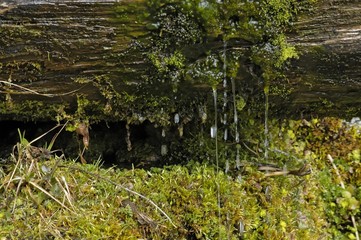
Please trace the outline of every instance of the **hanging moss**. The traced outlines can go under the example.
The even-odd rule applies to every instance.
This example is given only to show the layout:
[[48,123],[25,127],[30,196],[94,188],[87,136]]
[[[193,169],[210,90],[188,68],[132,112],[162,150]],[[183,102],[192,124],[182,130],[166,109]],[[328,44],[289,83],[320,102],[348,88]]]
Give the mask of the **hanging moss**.
[[14,103],[11,99],[7,99],[9,100],[0,102],[0,109],[1,119],[6,120],[10,119],[15,120],[28,121],[53,120],[60,114],[62,110],[68,108],[69,106],[65,104],[45,104],[41,101],[29,100]]

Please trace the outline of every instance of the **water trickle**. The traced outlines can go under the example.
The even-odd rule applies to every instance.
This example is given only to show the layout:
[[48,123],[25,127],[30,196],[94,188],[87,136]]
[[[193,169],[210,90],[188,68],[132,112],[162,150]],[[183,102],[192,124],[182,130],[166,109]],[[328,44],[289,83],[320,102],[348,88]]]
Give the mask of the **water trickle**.
[[230,166],[228,158],[226,160],[225,169],[225,173],[228,173],[230,168]]
[[[228,135],[227,116],[228,118],[227,112],[228,96],[228,92],[227,85],[228,87],[227,76],[227,41],[224,41],[223,48],[223,92],[223,109],[222,107],[223,113],[223,117],[222,121],[224,128],[224,132],[223,137],[224,141],[227,141],[228,139]],[[225,167],[225,173],[227,173],[229,172],[230,164],[227,156],[227,152],[225,152],[226,156],[225,155],[226,160]]]
[[[214,125],[211,129],[211,134],[212,138],[215,138],[216,156],[215,155],[216,159],[217,173],[218,173],[219,166],[218,155],[218,142],[217,131],[218,113],[217,108],[218,110],[217,101],[217,88],[215,87],[213,87],[213,91],[214,107],[214,116],[215,114],[214,121]],[[213,136],[212,135],[213,132]],[[212,130],[213,128],[213,131]]]
[[223,86],[224,90],[223,95],[223,107],[222,109],[224,114],[223,115],[222,124],[223,122],[224,128],[224,141],[227,141],[228,137],[227,118],[227,106],[228,100],[227,85],[227,41],[224,41],[223,50]]
[[167,145],[163,144],[161,146],[161,155],[164,156],[168,153],[168,150]]
[[243,223],[240,219],[239,223],[239,227],[238,228],[240,237],[241,235],[242,237],[245,231],[245,228]]
[[238,114],[237,110],[236,95],[236,91],[235,82],[234,78],[231,78],[232,92],[233,104],[234,116],[235,132],[236,137],[238,134]]
[[130,128],[129,124],[126,124],[127,135],[126,140],[127,146],[127,150],[130,151],[132,150],[132,144],[130,138],[131,135]]
[[264,91],[265,97],[265,109],[264,116],[265,114],[264,125],[264,157],[267,161],[268,157],[269,141],[269,134],[268,123],[269,105],[269,87],[267,83],[265,83]]
[[180,120],[180,117],[178,113],[176,113],[174,117],[174,120],[175,124],[178,124]]
[[[161,156],[165,156],[167,154],[168,150],[167,145],[163,144],[161,146]],[[166,132],[164,128],[163,127],[161,134],[161,135],[164,139],[166,135]]]
[[[214,139],[215,137],[215,152],[216,166],[217,176],[219,176],[219,158],[218,153],[219,155],[218,148],[218,136],[217,132],[218,116],[217,95],[217,89],[214,85],[213,90],[214,108],[214,120],[215,134]],[[221,217],[220,192],[220,187],[219,182],[216,182],[217,190],[217,196],[218,214],[219,227],[220,229]]]
[[210,131],[211,137],[212,138],[216,138],[217,132],[217,126],[212,126]]
[[224,41],[223,50],[223,72],[224,76],[223,81],[223,86],[226,90],[227,84],[227,58],[226,51],[227,45],[227,41]]
[[236,147],[236,168],[239,170],[241,168],[240,157],[240,148],[241,148],[240,144],[237,144]]
[[226,125],[227,125],[227,113],[224,113],[223,120],[223,124]]
[[223,97],[224,101],[223,99],[223,108],[226,108],[227,104],[228,100],[227,102],[228,95],[226,90],[224,90]]

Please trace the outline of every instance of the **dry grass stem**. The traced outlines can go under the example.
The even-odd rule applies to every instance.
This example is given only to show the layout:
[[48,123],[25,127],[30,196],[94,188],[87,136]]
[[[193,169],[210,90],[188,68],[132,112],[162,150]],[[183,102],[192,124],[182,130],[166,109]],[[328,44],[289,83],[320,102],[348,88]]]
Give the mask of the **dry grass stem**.
[[[83,88],[84,87],[81,87],[75,90],[68,92],[60,94],[52,94],[40,93],[36,91],[19,85],[11,82],[1,80],[0,83],[1,83],[15,87],[16,87],[24,91],[25,92],[11,92],[11,94],[29,94],[29,93],[41,96],[50,97],[64,96],[72,94],[76,92],[77,92]],[[8,91],[7,91],[2,91],[0,92],[9,93]]]

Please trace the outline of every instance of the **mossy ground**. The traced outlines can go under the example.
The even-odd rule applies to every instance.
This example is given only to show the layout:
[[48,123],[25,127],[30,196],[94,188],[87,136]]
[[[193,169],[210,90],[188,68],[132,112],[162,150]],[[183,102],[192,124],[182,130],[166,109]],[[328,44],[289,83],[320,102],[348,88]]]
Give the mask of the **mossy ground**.
[[[23,138],[16,147],[8,163],[1,166],[1,185],[0,236],[6,239],[187,239],[355,239],[355,230],[350,217],[355,217],[358,227],[360,223],[359,203],[361,199],[360,174],[360,158],[361,141],[360,128],[352,127],[337,119],[326,118],[322,119],[277,122],[271,120],[272,126],[270,133],[270,159],[266,160],[257,156],[257,140],[249,147],[254,153],[246,149],[241,152],[241,169],[224,173],[222,169],[216,170],[211,159],[206,159],[195,161],[189,160],[188,164],[171,166],[147,170],[134,168],[129,170],[101,167],[99,163],[82,165],[74,161],[49,155],[45,150],[32,146]],[[259,166],[266,161],[278,166],[284,170],[296,169],[304,163],[311,171],[309,175],[301,176],[287,174],[270,177],[270,172],[261,172]],[[340,173],[339,178],[325,156],[331,154]],[[165,212],[166,216],[156,209],[149,199]],[[345,190],[340,185],[341,179],[345,185]],[[139,197],[139,193],[147,198]]]
[[[268,137],[270,141],[268,158],[264,158],[263,125],[257,125],[249,115],[240,124],[242,138],[240,143],[220,141],[217,153],[214,142],[205,132],[195,131],[188,135],[180,155],[185,164],[147,170],[136,168],[129,170],[102,167],[97,164],[80,164],[71,160],[54,156],[47,150],[32,146],[23,137],[7,161],[1,164],[0,179],[0,236],[9,239],[186,239],[356,239],[356,230],[350,216],[356,218],[356,226],[360,225],[361,176],[360,157],[361,142],[360,129],[348,126],[340,120],[331,118],[285,122],[269,121]],[[152,22],[148,27],[152,33],[141,46],[145,61],[150,65],[135,93],[131,94],[122,89],[128,84],[122,84],[108,76],[95,76],[93,80],[78,78],[78,83],[90,81],[98,89],[106,102],[104,106],[81,95],[77,95],[77,110],[68,114],[66,104],[55,107],[28,102],[24,105],[15,105],[9,94],[1,108],[5,115],[9,109],[16,113],[27,111],[23,118],[33,120],[43,116],[57,117],[58,121],[68,120],[75,123],[102,120],[99,116],[124,121],[128,124],[139,124],[146,120],[160,126],[169,126],[174,115],[182,116],[184,125],[194,119],[199,123],[198,109],[202,119],[201,128],[209,129],[211,122],[206,119],[201,100],[185,100],[188,84],[198,84],[214,91],[226,77],[235,79],[237,87],[241,84],[236,76],[241,66],[239,61],[246,53],[230,49],[227,56],[223,50],[211,51],[198,60],[197,56],[188,55],[186,50],[189,46],[200,43],[211,37],[222,39],[224,43],[236,39],[248,41],[251,45],[246,54],[254,66],[260,68],[253,78],[263,79],[262,88],[265,95],[276,93],[275,80],[282,77],[283,68],[289,59],[297,57],[296,49],[288,43],[285,35],[297,12],[305,9],[312,1],[224,1],[228,4],[213,1],[165,1],[149,1]],[[252,115],[263,116],[264,101],[258,102],[260,111],[252,109],[252,103],[239,94],[233,100],[239,112],[254,111]],[[274,173],[259,171],[268,166],[284,174],[276,177]],[[287,174],[289,170],[302,170],[303,165],[311,173],[303,176],[302,171],[292,171],[299,174]],[[326,159],[329,153],[335,160],[336,168]],[[219,156],[220,169],[214,166],[215,155]],[[232,166],[226,175],[223,170],[229,162]],[[234,161],[239,156],[239,169],[234,168]],[[237,121],[230,125],[230,131],[235,132]],[[204,107],[214,108],[212,99]],[[119,15],[125,17],[124,11],[118,7]],[[223,126],[219,126],[219,139],[222,139],[221,132]],[[39,69],[35,64],[32,69],[36,74]],[[34,110],[44,110],[34,117]],[[177,128],[183,135],[183,124]],[[229,119],[237,115],[231,111]],[[164,213],[160,212],[152,203],[156,204]],[[235,149],[240,150],[240,155],[236,155]],[[341,188],[341,181],[345,183],[345,188]],[[215,102],[221,103],[222,97]]]

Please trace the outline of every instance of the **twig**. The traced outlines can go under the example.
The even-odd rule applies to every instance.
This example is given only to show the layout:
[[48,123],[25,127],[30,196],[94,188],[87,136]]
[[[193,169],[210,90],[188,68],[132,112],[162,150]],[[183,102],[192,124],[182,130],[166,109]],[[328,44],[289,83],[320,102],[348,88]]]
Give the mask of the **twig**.
[[296,170],[289,170],[278,168],[277,166],[267,165],[262,165],[258,166],[258,170],[261,171],[265,171],[268,173],[265,173],[265,177],[278,176],[292,175],[299,176],[303,176],[307,175],[311,173],[311,169],[310,169],[308,164],[304,164],[303,166]]
[[259,157],[259,154],[257,153],[249,147],[246,143],[242,141],[243,144],[247,149],[258,157]]
[[[60,94],[52,94],[40,93],[36,91],[19,85],[11,82],[5,81],[0,81],[0,83],[1,83],[16,87],[20,89],[33,94],[42,96],[49,97],[63,96],[72,94],[78,91],[84,87],[84,86],[81,87],[75,90],[68,92]],[[12,93],[15,94],[22,94],[20,93]]]
[[[329,153],[327,156],[328,159],[331,163],[334,169],[339,181],[342,188],[345,189],[345,186],[341,176],[336,165],[335,164],[333,159],[331,155]],[[360,240],[357,228],[357,226],[354,215],[351,214],[351,218],[353,225],[353,226],[355,230],[356,240]]]
[[122,189],[143,199],[147,201],[151,204],[167,218],[172,225],[172,227],[173,225],[176,229],[177,227],[173,222],[169,216],[155,203],[150,199],[141,194],[126,187],[98,174],[90,172],[80,168],[72,166],[61,166],[63,167],[67,167],[70,169],[79,171],[89,175],[94,176],[101,179],[106,181]]

